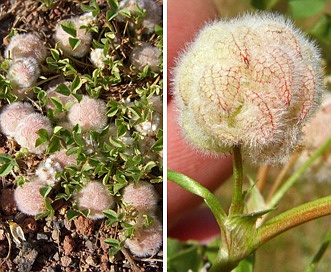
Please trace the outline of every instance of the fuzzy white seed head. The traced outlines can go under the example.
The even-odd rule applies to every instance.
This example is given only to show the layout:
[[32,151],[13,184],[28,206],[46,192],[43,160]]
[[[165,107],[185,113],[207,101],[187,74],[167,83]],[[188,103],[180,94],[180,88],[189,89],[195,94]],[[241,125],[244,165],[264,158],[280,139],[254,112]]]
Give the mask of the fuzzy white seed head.
[[[154,32],[155,28],[156,25],[160,23],[162,13],[161,6],[157,4],[154,0],[122,0],[119,5],[119,9],[124,9],[124,8],[129,10],[131,14],[137,14],[136,7],[137,6],[141,9],[146,11],[146,16],[143,18],[142,23],[145,32],[150,34]],[[123,18],[119,17],[118,20],[123,20]]]
[[92,50],[90,54],[90,58],[93,65],[97,68],[103,69],[105,65],[104,62],[105,60],[109,58],[109,56],[107,53],[106,57],[103,52],[103,49],[99,48],[95,48],[97,49]]
[[27,148],[29,152],[37,154],[41,154],[45,151],[47,147],[47,143],[44,143],[36,147],[35,148],[36,141],[40,136],[36,133],[41,129],[45,129],[51,137],[53,130],[49,119],[39,113],[32,113],[24,118],[19,122],[15,136],[15,140],[16,140],[18,144],[25,148]]
[[62,172],[63,170],[60,164],[52,159],[53,158],[47,158],[47,159],[39,164],[37,169],[35,173],[36,175],[39,179],[40,180],[48,185],[52,186],[60,180],[60,179],[55,177],[57,172]]
[[142,214],[145,213],[154,213],[157,207],[157,203],[159,199],[159,198],[152,184],[148,182],[140,181],[140,182],[136,184],[132,183],[128,185],[124,188],[122,196],[123,196],[123,202],[135,208],[138,212]]
[[[296,162],[294,169],[297,170],[308,160],[313,152],[317,149],[322,146],[325,141],[331,136],[331,129],[330,125],[331,121],[331,93],[326,93],[324,97],[320,108],[308,123],[303,127],[304,136],[302,142],[303,149],[301,152],[300,156]],[[328,148],[323,155],[316,159],[312,166],[305,171],[303,178],[308,181],[328,182],[331,183],[331,148]]]
[[50,156],[51,159],[60,164],[61,167],[64,168],[68,165],[76,165],[77,163],[75,156],[71,154],[69,155],[66,154],[66,150],[65,149],[61,149],[61,150],[56,152]]
[[8,71],[7,77],[10,81],[13,87],[14,88],[18,89],[31,87],[37,80],[40,74],[40,71],[38,63],[36,59],[29,57],[27,58],[18,58],[13,61]]
[[[89,52],[90,46],[92,39],[92,35],[84,29],[79,28],[82,26],[82,25],[78,17],[77,17],[62,21],[57,25],[56,30],[54,37],[55,40],[63,51],[69,55],[80,58],[84,56]],[[66,21],[72,21],[75,26],[77,33],[77,37],[81,42],[79,46],[73,50],[72,49],[69,42],[69,38],[73,37],[68,33],[64,31],[61,25],[61,24],[65,22]]]
[[79,124],[84,132],[89,130],[100,131],[107,125],[107,109],[106,104],[103,100],[91,98],[85,95],[80,102],[75,103],[70,109],[68,113],[68,119],[73,126]]
[[28,58],[30,57],[36,59],[39,63],[43,62],[46,58],[47,53],[46,48],[43,43],[38,37],[33,34],[18,34],[11,38],[10,42],[7,47],[4,53],[5,57],[14,60],[18,58]]
[[146,228],[140,227],[142,228],[136,228],[131,238],[125,240],[125,244],[129,249],[132,253],[138,257],[149,257],[155,255],[159,250],[162,244],[163,240],[162,229],[162,225],[158,219],[153,217],[154,223]]
[[17,127],[20,121],[25,117],[30,114],[34,112],[34,110],[31,104],[27,103],[19,102],[14,102],[14,103],[4,106],[1,111],[0,118],[0,129],[5,135],[9,136],[14,137],[16,133]]
[[95,181],[91,181],[84,186],[76,195],[76,199],[79,209],[83,210],[90,209],[90,213],[87,217],[94,220],[100,219],[105,217],[102,211],[111,208],[114,202],[113,198],[110,194],[108,190],[102,183]]
[[41,188],[46,186],[46,184],[40,181],[36,178],[35,177],[33,181],[27,182],[22,186],[24,187],[18,187],[15,189],[14,198],[19,210],[25,214],[34,216],[38,214],[42,213],[46,211],[45,201],[39,191]]
[[161,51],[157,48],[145,42],[142,42],[142,43],[134,48],[130,56],[131,63],[140,70],[142,71],[147,64],[151,69],[152,71],[157,72],[159,71],[159,67],[160,61]]
[[78,24],[82,26],[82,25],[87,26],[91,24],[96,21],[97,21],[97,18],[93,16],[92,12],[88,12],[86,13],[85,13],[78,17]]
[[202,29],[194,42],[190,44],[177,62],[177,67],[174,71],[174,96],[178,106],[179,116],[179,122],[186,137],[198,148],[205,152],[218,153],[228,152],[234,145],[241,145],[245,156],[254,163],[275,164],[285,161],[298,143],[302,127],[309,117],[316,109],[319,103],[322,89],[321,62],[320,55],[314,44],[310,41],[288,21],[280,16],[264,13],[257,13],[226,21],[219,21],[209,25]]

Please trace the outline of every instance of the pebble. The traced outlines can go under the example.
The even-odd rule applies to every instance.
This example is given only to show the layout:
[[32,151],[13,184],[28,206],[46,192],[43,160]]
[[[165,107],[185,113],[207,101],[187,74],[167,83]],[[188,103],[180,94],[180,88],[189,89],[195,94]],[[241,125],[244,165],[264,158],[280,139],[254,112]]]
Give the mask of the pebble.
[[91,255],[86,258],[86,263],[91,266],[93,266],[93,267],[97,265],[94,260],[92,256]]
[[59,243],[60,237],[60,232],[56,229],[52,231],[52,238],[54,242]]
[[56,261],[59,261],[60,257],[59,259],[59,253],[57,252],[53,255],[53,259]]
[[94,246],[92,242],[89,240],[88,239],[85,243],[85,247],[91,251],[95,250],[94,249]]
[[48,240],[48,236],[46,234],[42,233],[37,233],[37,240]]
[[67,267],[71,265],[72,261],[72,259],[68,256],[64,256],[62,257],[61,258],[61,264],[63,267]]

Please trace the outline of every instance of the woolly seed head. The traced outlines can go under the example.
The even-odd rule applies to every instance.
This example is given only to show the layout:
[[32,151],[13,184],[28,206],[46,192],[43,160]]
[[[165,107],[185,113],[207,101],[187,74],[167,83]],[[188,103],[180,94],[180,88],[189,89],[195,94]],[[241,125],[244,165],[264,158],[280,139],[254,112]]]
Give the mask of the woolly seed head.
[[103,49],[99,48],[95,48],[97,49],[93,49],[90,54],[90,58],[93,65],[97,68],[103,69],[105,65],[104,62],[109,56],[109,55],[104,56]]
[[132,183],[128,185],[124,188],[122,196],[123,196],[123,202],[133,207],[140,213],[148,213],[155,212],[156,208],[157,208],[158,196],[152,184],[148,182],[141,181],[138,183]]
[[[146,16],[143,18],[142,23],[145,32],[149,34],[154,32],[155,28],[156,25],[160,23],[162,13],[161,6],[157,4],[154,0],[122,0],[119,5],[119,9],[124,9],[124,8],[129,10],[131,14],[137,14],[136,10],[136,6],[143,10],[146,10]],[[120,17],[117,19],[122,20],[124,19]]]
[[56,152],[49,157],[54,161],[58,162],[62,168],[65,168],[65,166],[70,165],[76,165],[77,163],[75,156],[71,154],[69,155],[66,154],[66,150],[64,149],[61,150]]
[[219,153],[227,152],[235,145],[242,145],[243,153],[254,163],[276,164],[285,161],[290,153],[297,144],[303,125],[311,114],[316,110],[323,87],[321,81],[320,55],[314,44],[290,23],[280,16],[265,13],[252,15],[248,15],[227,21],[220,21],[206,26],[178,60],[177,67],[174,72],[174,94],[179,110],[179,121],[183,131],[187,138],[193,145],[206,152]]
[[142,43],[134,48],[130,56],[131,63],[135,66],[140,70],[142,71],[147,64],[150,67],[152,71],[156,72],[160,71],[158,65],[160,64],[160,60],[159,58],[161,54],[161,51],[157,48],[145,42],[142,42]]
[[36,59],[29,57],[25,58],[18,58],[13,61],[8,71],[7,77],[10,81],[14,89],[15,88],[27,88],[32,86],[37,80],[40,74],[40,71],[38,63]]
[[[302,143],[304,147],[300,154],[300,156],[296,162],[294,167],[297,171],[310,157],[312,153],[322,145],[331,135],[331,129],[330,125],[331,119],[331,94],[327,93],[324,97],[320,108],[308,123],[303,128],[304,135]],[[312,166],[305,171],[303,178],[308,181],[330,182],[331,170],[331,148],[329,148],[323,155],[316,159]]]
[[50,158],[48,158],[46,159],[38,165],[38,168],[37,168],[35,173],[39,180],[47,184],[52,186],[53,185],[60,180],[55,177],[57,172],[62,172],[63,170],[60,164],[52,159]]
[[106,103],[99,99],[94,99],[89,97],[85,95],[79,103],[75,103],[70,109],[68,113],[68,119],[73,126],[79,124],[84,132],[89,130],[100,131],[107,125],[107,110]]
[[105,217],[102,211],[108,209],[113,205],[114,201],[108,190],[102,183],[95,181],[91,181],[77,193],[76,198],[79,209],[83,210],[90,209],[90,213],[87,217],[94,220],[100,219]]
[[14,102],[3,107],[0,116],[0,129],[5,135],[13,137],[15,136],[16,130],[19,122],[25,117],[30,114],[34,112],[34,110],[31,104],[27,103],[19,102]]
[[40,136],[36,133],[41,129],[45,129],[50,137],[53,131],[49,118],[46,117],[38,113],[32,113],[27,116],[20,121],[17,127],[17,130],[15,135],[15,139],[19,145],[28,149],[30,153],[41,154],[45,151],[47,147],[47,143],[44,143],[36,147],[35,146],[36,141]]
[[[69,55],[80,58],[87,54],[90,48],[90,46],[92,39],[92,35],[84,29],[81,29],[82,23],[83,21],[79,21],[79,17],[75,17],[67,20],[62,21],[57,25],[56,30],[54,37],[55,40],[58,44],[61,49]],[[81,42],[78,46],[78,47],[73,50],[72,49],[69,42],[69,38],[73,37],[68,33],[64,31],[61,25],[63,23],[67,21],[71,21],[75,26],[77,33],[77,37]]]
[[154,223],[146,228],[142,228],[136,229],[133,235],[130,239],[126,239],[125,242],[126,247],[128,247],[131,252],[138,257],[147,257],[155,255],[159,250],[162,244],[163,238],[162,225],[159,220],[153,217]]
[[42,42],[38,37],[33,34],[20,34],[13,36],[5,51],[4,54],[6,58],[16,59],[19,58],[26,58],[30,57],[36,59],[39,63],[43,62],[46,58],[47,53],[46,48]]
[[15,189],[14,198],[19,210],[25,214],[34,216],[38,214],[42,213],[46,211],[45,201],[41,194],[39,190],[43,187],[45,186],[45,184],[37,179],[32,180],[34,181],[27,182],[22,186],[24,187],[18,187]]

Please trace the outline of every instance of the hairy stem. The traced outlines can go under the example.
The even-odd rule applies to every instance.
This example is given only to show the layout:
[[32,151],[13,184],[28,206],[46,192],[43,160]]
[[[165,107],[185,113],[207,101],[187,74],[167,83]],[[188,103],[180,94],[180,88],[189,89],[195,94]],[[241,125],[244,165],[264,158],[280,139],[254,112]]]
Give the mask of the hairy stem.
[[240,146],[234,146],[232,150],[233,150],[233,192],[231,204],[230,208],[229,213],[230,216],[242,214],[243,213],[244,205],[242,188],[243,186],[243,170],[242,161],[241,150]]
[[331,214],[331,196],[328,196],[299,206],[285,212],[273,218],[260,227],[257,231],[256,242],[257,246],[261,245],[270,240],[276,236],[292,228],[317,218]]

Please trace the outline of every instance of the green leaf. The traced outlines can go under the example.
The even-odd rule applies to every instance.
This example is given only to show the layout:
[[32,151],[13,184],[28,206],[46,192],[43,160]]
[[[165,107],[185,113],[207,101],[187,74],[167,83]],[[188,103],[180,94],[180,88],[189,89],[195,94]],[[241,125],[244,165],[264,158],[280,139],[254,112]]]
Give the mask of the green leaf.
[[40,188],[40,190],[39,190],[41,195],[45,198],[50,192],[51,192],[52,188],[51,186],[49,186],[45,187]]
[[115,18],[118,14],[117,10],[108,10],[106,13],[106,18],[109,22],[110,21]]
[[52,102],[55,106],[58,111],[61,112],[63,111],[63,107],[62,103],[60,99],[56,97],[52,97],[50,98]]
[[118,0],[107,0],[108,3],[111,8],[111,9],[116,10],[118,9]]
[[106,238],[104,241],[105,243],[113,247],[118,247],[120,246],[120,242],[116,239],[110,238]]
[[253,254],[250,255],[241,261],[240,262],[238,266],[233,270],[231,271],[234,272],[253,272],[254,270],[254,259],[255,259]]
[[76,48],[81,44],[81,40],[77,38],[69,37],[69,43],[72,50],[78,49]]
[[15,159],[10,156],[11,155],[5,154],[0,154],[0,176],[7,176],[13,169],[14,171],[19,169],[19,167]]
[[322,11],[325,6],[326,2],[325,0],[289,0],[289,4],[293,18],[303,18],[312,16]]
[[60,84],[57,86],[55,91],[63,95],[68,96],[70,95],[70,90],[66,84],[60,83],[62,84]]
[[75,25],[72,21],[68,20],[70,21],[66,21],[61,24],[62,29],[70,35],[74,37],[78,36],[77,35],[77,31]]
[[48,141],[49,141],[49,137],[48,133],[46,129],[41,129],[36,133],[40,136],[36,141],[35,147],[36,145],[36,147]]
[[82,82],[79,76],[77,74],[72,82],[71,87],[71,91],[72,93],[76,93],[78,89],[79,90],[81,88],[82,84]]
[[67,211],[67,218],[69,221],[75,218],[76,218],[82,214],[78,212],[70,209],[70,210]]

